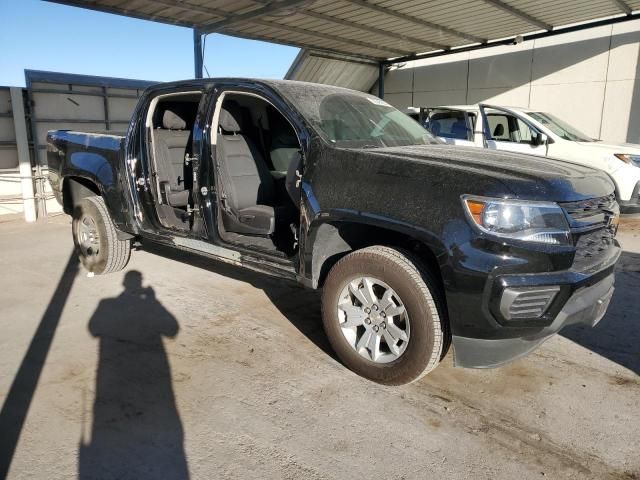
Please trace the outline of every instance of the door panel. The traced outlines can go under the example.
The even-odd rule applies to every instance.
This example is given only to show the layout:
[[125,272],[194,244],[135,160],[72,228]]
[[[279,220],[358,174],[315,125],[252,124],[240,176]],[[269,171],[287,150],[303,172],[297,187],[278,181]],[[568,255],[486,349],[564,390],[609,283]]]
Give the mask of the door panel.
[[483,118],[483,122],[487,148],[496,150],[509,151],[534,155],[545,156],[547,153],[547,145],[536,145],[535,140],[538,134],[537,130],[527,122],[510,111],[491,106],[491,107],[481,105],[481,114]]

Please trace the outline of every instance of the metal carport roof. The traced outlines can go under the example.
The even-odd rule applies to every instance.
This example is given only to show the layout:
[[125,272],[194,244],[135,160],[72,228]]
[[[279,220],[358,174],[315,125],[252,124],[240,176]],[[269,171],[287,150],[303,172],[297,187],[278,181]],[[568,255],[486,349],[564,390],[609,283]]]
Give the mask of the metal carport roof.
[[391,59],[438,51],[446,51],[471,44],[482,45],[497,39],[502,39],[537,31],[552,31],[561,26],[615,16],[634,16],[634,12],[640,9],[640,0],[443,0],[426,2],[422,0],[138,0],[50,0],[59,3],[193,28],[203,34],[217,32],[229,35],[289,45],[379,62]]
[[382,96],[385,65],[414,59],[446,54],[557,34],[577,29],[640,18],[640,0],[321,0],[47,0],[57,3],[193,28],[196,77],[202,77],[202,36],[213,32],[299,47],[304,50],[291,68],[314,68],[312,56],[330,57],[336,62],[349,62],[349,73],[361,69],[360,76],[371,76],[373,67],[378,69],[379,87]]

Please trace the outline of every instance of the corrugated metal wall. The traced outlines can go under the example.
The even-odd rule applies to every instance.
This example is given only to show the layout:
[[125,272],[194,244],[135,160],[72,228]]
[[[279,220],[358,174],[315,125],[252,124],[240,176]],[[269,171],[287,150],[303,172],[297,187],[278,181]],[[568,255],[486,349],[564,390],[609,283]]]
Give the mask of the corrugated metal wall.
[[[144,88],[153,82],[34,71],[26,71],[25,110],[31,155],[32,174],[39,217],[61,210],[52,197],[46,178],[47,169],[46,158],[46,137],[49,129],[66,129],[92,132],[105,131],[124,132],[128,125],[131,114]],[[14,122],[9,87],[0,87],[0,214],[22,212],[22,198]],[[33,143],[37,154],[33,153]]]
[[[23,210],[23,201],[18,159],[18,153],[16,139],[16,131],[14,123],[13,107],[11,100],[11,92],[9,87],[0,87],[0,215],[10,213],[21,213]],[[29,149],[30,145],[26,147]]]

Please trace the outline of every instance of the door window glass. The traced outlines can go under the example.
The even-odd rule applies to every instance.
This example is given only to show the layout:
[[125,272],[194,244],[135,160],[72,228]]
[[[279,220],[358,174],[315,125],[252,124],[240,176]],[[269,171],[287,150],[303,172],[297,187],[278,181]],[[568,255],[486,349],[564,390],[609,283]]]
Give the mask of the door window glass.
[[492,139],[496,141],[501,141],[508,142],[512,141],[511,138],[509,128],[509,120],[507,115],[501,114],[487,114],[487,121],[491,136]]
[[452,111],[436,110],[429,116],[428,128],[431,133],[439,137],[466,140],[471,140],[472,129],[468,125],[465,117],[465,113],[461,111]]

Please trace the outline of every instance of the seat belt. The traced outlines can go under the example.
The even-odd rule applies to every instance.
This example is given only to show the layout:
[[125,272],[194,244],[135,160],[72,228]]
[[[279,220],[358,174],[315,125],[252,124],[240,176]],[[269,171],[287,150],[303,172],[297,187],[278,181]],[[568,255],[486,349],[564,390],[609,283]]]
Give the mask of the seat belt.
[[[224,182],[222,176],[220,165],[219,154],[219,149],[217,149],[215,162],[216,178],[218,196],[222,209],[228,214],[236,217],[228,204],[227,198],[228,198],[224,190]],[[218,134],[222,137],[222,130],[220,127]]]
[[263,124],[262,120],[262,116],[261,115],[258,119],[258,126],[261,148],[262,146],[262,151],[264,154],[264,158],[268,160],[269,164],[274,168],[273,164],[270,157],[270,152],[267,151],[264,136]]

